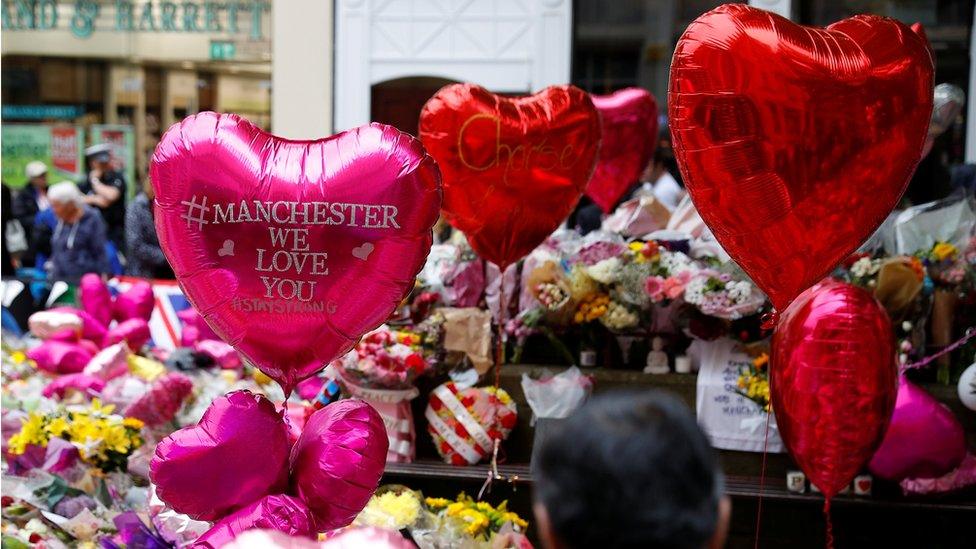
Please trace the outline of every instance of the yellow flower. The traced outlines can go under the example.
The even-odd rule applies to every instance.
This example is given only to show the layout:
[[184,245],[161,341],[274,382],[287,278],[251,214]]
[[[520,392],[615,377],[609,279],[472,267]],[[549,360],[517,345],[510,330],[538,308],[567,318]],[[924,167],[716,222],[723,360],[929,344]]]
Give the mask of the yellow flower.
[[147,381],[152,381],[165,373],[166,369],[163,364],[155,360],[133,354],[130,354],[127,358],[127,364],[131,373]]
[[769,355],[766,353],[762,353],[761,355],[753,359],[752,363],[755,368],[760,369],[764,367],[768,364],[769,360]]
[[938,242],[933,246],[932,253],[939,261],[941,261],[955,257],[958,253],[958,249],[950,243],[944,242]]
[[443,498],[438,498],[428,497],[424,500],[429,508],[434,509],[439,509],[447,507],[450,503],[450,500]]
[[48,437],[45,431],[45,417],[32,412],[24,422],[20,431],[9,438],[9,453],[16,455],[23,454],[26,450],[26,446],[31,445],[38,445],[43,446],[47,444]]
[[144,422],[136,418],[126,417],[123,421],[123,425],[136,429],[140,429],[144,426]]
[[93,398],[91,405],[91,410],[93,414],[100,415],[110,415],[115,409],[115,405],[111,404],[103,406],[99,398]]
[[516,526],[521,530],[525,530],[528,526],[528,522],[520,517],[519,515],[513,512],[506,512],[502,514],[502,523],[510,522]]
[[56,437],[60,437],[64,432],[68,430],[69,425],[64,417],[59,416],[52,419],[46,426],[46,430],[50,436]]
[[21,351],[14,351],[11,355],[12,361],[17,364],[21,364],[27,360],[27,357],[25,353]]
[[391,492],[387,492],[379,496],[374,496],[366,507],[373,511],[389,517],[394,523],[398,529],[407,527],[415,522],[420,512],[420,501],[410,492],[397,493]]

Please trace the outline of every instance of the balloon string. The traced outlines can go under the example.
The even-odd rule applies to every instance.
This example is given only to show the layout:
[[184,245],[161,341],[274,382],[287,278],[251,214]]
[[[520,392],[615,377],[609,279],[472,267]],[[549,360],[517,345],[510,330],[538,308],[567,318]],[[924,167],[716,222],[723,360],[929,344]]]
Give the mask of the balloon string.
[[918,361],[902,365],[901,370],[902,373],[910,369],[915,369],[922,368],[941,357],[959,348],[976,335],[976,326],[967,329],[963,336],[951,344],[945,347],[937,353],[928,356]]
[[765,429],[761,465],[759,489],[757,499],[757,509],[754,544],[754,548],[758,549],[759,545],[761,527],[761,523],[763,496],[766,473],[769,426],[770,413],[766,413],[765,424]]
[[823,511],[825,517],[826,527],[825,543],[826,549],[833,549],[834,545],[834,541],[832,520],[830,510],[830,499],[826,497],[825,501]]
[[[497,391],[500,387],[500,376],[502,365],[504,361],[505,343],[505,327],[507,307],[505,292],[505,270],[504,266],[499,266],[500,275],[499,280],[499,312],[497,325],[498,331],[494,356],[494,387]],[[485,493],[490,491],[491,484],[494,480],[502,478],[498,471],[498,456],[500,443],[500,439],[493,439],[493,449],[486,479],[478,494],[479,502]],[[494,419],[493,431],[500,432],[499,416],[496,412]]]

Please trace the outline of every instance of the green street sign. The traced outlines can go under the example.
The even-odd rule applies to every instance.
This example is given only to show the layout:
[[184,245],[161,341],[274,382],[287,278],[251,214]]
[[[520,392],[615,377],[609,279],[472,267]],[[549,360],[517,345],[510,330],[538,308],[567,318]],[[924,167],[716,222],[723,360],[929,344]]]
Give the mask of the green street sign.
[[236,54],[236,46],[234,42],[226,41],[211,41],[210,46],[210,59],[215,60],[230,60],[235,58]]

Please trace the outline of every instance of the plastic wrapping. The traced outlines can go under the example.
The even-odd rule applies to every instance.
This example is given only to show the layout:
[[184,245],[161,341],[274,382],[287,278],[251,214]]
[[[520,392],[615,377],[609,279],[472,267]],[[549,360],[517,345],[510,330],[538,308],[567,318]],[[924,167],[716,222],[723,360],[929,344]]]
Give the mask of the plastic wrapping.
[[538,380],[534,380],[527,375],[523,373],[521,384],[527,403],[533,412],[533,421],[537,418],[565,418],[581,406],[588,397],[592,389],[593,382],[590,376],[583,375],[579,369],[574,366],[556,375],[547,375]]

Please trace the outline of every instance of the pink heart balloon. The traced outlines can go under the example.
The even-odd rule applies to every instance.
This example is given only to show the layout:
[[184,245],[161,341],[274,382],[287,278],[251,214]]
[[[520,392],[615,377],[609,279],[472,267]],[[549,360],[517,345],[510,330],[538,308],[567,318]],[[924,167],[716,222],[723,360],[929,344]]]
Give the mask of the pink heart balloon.
[[898,481],[908,478],[936,478],[948,473],[958,466],[966,455],[965,434],[962,425],[949,409],[922,389],[902,377],[900,383],[894,412],[882,443],[869,463],[869,470],[878,477]]
[[101,342],[107,332],[108,323],[103,323],[90,313],[85,310],[69,307],[57,307],[49,310],[55,312],[69,313],[79,317],[82,322],[82,326],[81,337],[96,342]]
[[657,140],[658,128],[658,106],[652,94],[642,88],[626,88],[609,95],[591,95],[593,103],[601,115],[602,138],[597,166],[586,187],[586,194],[606,213],[611,212],[628,189],[635,184],[652,157]]
[[439,171],[418,140],[390,126],[371,124],[316,141],[291,141],[268,134],[238,116],[202,113],[186,119],[164,135],[153,156],[151,173],[155,194],[155,220],[160,243],[186,295],[216,333],[288,391],[347,350],[364,334],[384,321],[413,286],[416,273],[422,268],[432,241],[431,228],[438,216],[441,201]]
[[326,531],[348,525],[365,506],[377,487],[385,467],[388,442],[385,426],[379,414],[368,404],[357,400],[341,400],[318,410],[308,420],[291,453],[291,491],[306,502],[316,518],[318,530]]
[[95,273],[90,273],[83,275],[80,281],[78,291],[78,299],[82,309],[84,310],[94,318],[102,325],[107,327],[112,319],[112,301],[110,291],[106,283],[102,280],[101,276]]
[[149,321],[154,308],[154,296],[151,284],[144,281],[139,281],[134,283],[131,287],[117,296],[113,305],[113,317],[120,322],[133,318],[139,318]]
[[27,351],[26,356],[35,362],[38,369],[57,374],[81,373],[94,354],[79,343],[49,340]]
[[256,529],[274,530],[290,535],[305,537],[311,537],[314,533],[314,520],[307,506],[300,499],[285,495],[269,495],[258,500],[219,520],[193,543],[193,548],[220,549],[247,530]]
[[108,331],[102,341],[102,346],[110,346],[124,341],[131,350],[139,351],[151,338],[151,333],[147,321],[141,318],[131,318],[117,324]]
[[189,377],[177,372],[169,372],[154,380],[149,390],[137,399],[124,410],[124,416],[139,419],[149,426],[161,425],[172,420],[187,397],[192,393],[193,383]]
[[215,520],[270,493],[282,491],[287,485],[288,440],[286,428],[280,414],[268,399],[245,391],[237,391],[215,400],[206,411],[198,424],[178,430],[161,441],[150,464],[150,478],[156,486],[158,497],[175,510],[198,520]]

